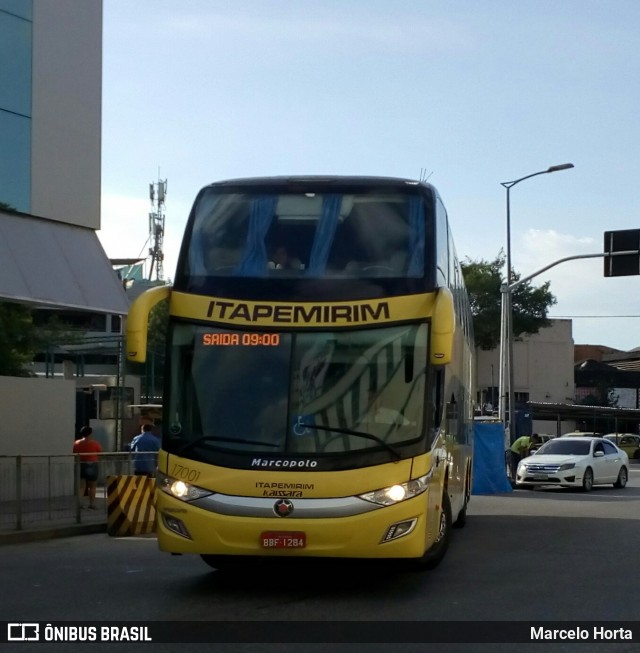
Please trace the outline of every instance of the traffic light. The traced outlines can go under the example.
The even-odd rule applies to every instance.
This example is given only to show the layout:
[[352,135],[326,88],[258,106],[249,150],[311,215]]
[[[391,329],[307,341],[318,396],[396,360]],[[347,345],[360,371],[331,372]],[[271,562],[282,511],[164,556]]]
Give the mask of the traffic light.
[[[640,229],[628,230],[610,231],[604,232],[604,277],[640,275]],[[627,254],[610,255],[617,252],[632,252]]]

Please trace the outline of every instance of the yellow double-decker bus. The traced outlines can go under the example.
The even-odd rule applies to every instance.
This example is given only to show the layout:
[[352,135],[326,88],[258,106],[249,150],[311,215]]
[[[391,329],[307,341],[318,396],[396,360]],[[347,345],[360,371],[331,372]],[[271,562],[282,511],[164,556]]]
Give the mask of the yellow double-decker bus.
[[210,184],[199,192],[188,220],[173,287],[153,288],[133,302],[127,324],[128,359],[141,362],[145,359],[148,316],[155,303],[169,296],[170,316],[165,377],[162,444],[157,477],[158,543],[163,552],[198,554],[216,569],[242,556],[415,559],[421,566],[434,567],[446,553],[452,525],[464,525],[471,488],[474,379],[471,313],[445,209],[436,189],[425,182],[377,177],[290,177],[241,179]]

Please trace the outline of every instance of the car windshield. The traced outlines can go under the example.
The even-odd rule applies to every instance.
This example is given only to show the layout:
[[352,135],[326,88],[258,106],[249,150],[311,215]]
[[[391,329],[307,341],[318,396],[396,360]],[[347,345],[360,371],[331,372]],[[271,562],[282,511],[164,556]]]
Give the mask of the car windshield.
[[544,444],[541,448],[536,451],[534,455],[586,455],[590,452],[591,442],[590,440],[572,440],[554,439]]

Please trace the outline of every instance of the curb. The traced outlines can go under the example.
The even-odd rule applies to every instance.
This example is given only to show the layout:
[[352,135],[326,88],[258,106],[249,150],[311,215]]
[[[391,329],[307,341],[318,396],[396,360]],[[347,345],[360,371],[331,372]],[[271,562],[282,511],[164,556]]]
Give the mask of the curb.
[[0,546],[4,545],[19,544],[28,542],[90,534],[103,533],[107,532],[107,523],[95,523],[93,524],[84,524],[54,527],[48,527],[40,529],[10,532],[11,533],[0,533]]

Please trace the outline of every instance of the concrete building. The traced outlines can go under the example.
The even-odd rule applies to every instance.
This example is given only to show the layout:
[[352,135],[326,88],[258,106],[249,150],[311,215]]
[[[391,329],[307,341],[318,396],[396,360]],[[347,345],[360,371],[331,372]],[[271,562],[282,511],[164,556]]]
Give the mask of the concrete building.
[[[571,319],[557,319],[552,321],[551,326],[540,330],[538,334],[514,341],[514,387],[516,410],[525,409],[527,402],[539,402],[563,404],[574,402],[575,396],[574,373],[574,345]],[[488,351],[477,349],[477,386],[479,395],[478,400],[482,405],[489,404],[496,409],[498,404],[499,367],[499,349]],[[556,425],[543,420],[534,420],[532,426],[533,432],[544,433],[555,433]],[[565,427],[565,433],[573,429],[573,423]]]
[[[73,309],[122,316],[129,310],[125,293],[96,235],[100,222],[102,68],[102,0],[0,0],[0,207],[0,258],[3,267],[0,276],[0,300],[21,302],[33,306]],[[5,426],[0,437],[0,454],[9,450],[8,443],[28,432],[46,435],[47,440],[40,448],[52,452],[68,452],[75,428],[75,379],[21,379],[19,383],[6,376],[2,381],[13,388],[0,394],[0,418]],[[56,396],[61,400],[47,403],[46,411],[33,410],[35,397]]]

